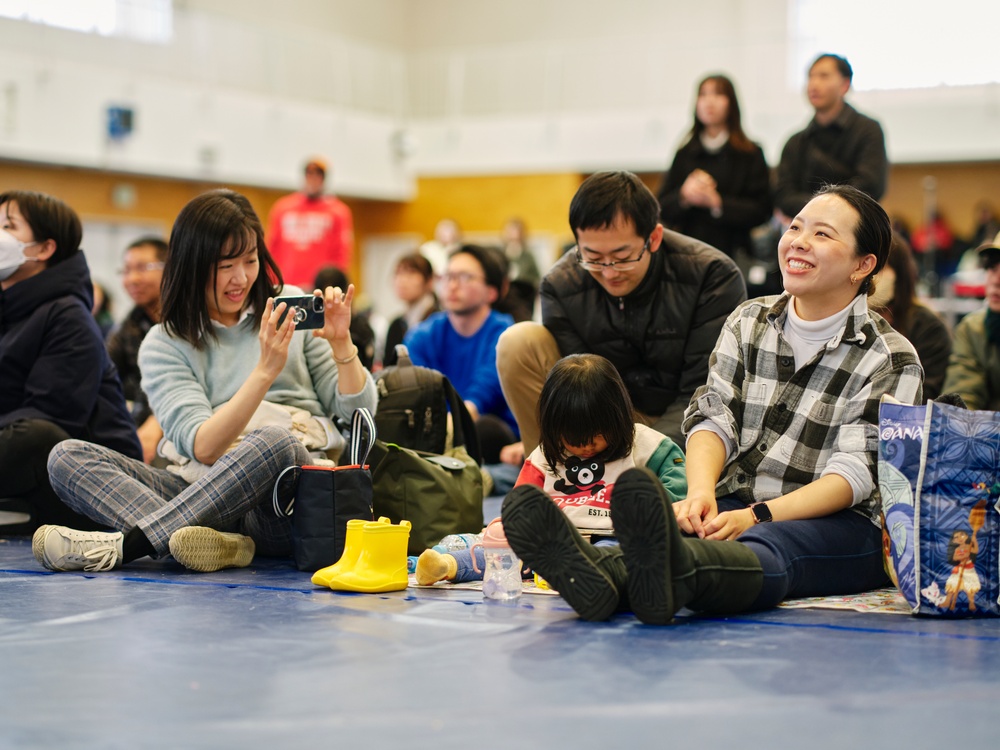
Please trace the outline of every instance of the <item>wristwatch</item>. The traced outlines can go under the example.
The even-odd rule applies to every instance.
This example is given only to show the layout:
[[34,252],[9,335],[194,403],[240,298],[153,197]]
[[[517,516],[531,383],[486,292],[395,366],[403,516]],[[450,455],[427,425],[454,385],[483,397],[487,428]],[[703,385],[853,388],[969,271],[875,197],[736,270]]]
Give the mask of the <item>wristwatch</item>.
[[754,524],[764,523],[773,521],[772,513],[766,503],[767,502],[759,502],[749,506],[754,519]]

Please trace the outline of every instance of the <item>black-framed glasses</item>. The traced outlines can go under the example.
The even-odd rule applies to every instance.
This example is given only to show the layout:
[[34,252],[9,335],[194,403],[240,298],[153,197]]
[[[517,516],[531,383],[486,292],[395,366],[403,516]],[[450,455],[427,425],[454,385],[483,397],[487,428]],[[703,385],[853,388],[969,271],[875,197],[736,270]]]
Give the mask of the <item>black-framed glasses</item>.
[[649,250],[651,238],[647,238],[638,256],[634,258],[615,261],[606,263],[602,262],[585,260],[578,245],[576,249],[577,262],[584,269],[590,271],[600,271],[607,269],[628,270],[635,267],[641,260],[644,254]]
[[149,262],[125,266],[117,270],[117,275],[124,276],[133,273],[146,273],[163,270],[165,266],[165,262]]
[[485,281],[485,276],[475,274],[467,272],[446,272],[440,276],[441,284],[445,285],[454,282],[461,286],[465,286],[477,281]]

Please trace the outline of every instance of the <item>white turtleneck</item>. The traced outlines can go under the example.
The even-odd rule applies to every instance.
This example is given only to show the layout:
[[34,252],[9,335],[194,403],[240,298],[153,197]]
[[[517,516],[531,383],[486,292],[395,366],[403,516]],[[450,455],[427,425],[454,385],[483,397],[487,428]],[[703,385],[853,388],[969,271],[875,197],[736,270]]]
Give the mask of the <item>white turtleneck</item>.
[[844,326],[852,307],[854,300],[840,311],[826,318],[815,321],[807,321],[799,317],[795,309],[795,298],[791,297],[786,308],[787,313],[783,331],[785,339],[793,349],[796,371],[808,362],[836,336]]

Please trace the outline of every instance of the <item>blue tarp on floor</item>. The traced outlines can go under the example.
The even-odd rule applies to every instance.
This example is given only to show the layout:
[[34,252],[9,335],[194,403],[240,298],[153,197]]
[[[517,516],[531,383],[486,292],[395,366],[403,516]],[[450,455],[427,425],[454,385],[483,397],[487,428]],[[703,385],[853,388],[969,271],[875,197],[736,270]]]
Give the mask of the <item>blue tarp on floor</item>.
[[559,597],[524,596],[512,606],[486,601],[475,591],[410,589],[383,595],[344,594],[316,588],[287,562],[258,560],[252,568],[208,574],[188,573],[174,563],[147,560],[107,574],[48,573],[33,560],[29,540],[0,540],[0,747],[89,748],[293,748],[669,747],[682,743],[704,748],[993,746],[995,708],[1000,700],[1000,620],[953,621],[838,611],[785,610],[728,618],[682,618],[669,627],[646,627],[626,613],[607,623],[582,623]]

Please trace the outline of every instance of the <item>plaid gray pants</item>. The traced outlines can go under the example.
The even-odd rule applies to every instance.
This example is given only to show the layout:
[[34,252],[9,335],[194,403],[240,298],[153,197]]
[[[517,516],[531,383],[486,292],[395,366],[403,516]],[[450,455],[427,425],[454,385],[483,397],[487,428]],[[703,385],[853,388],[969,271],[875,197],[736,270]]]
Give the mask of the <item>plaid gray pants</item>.
[[249,434],[231,451],[220,458],[206,475],[193,484],[166,470],[154,468],[101,446],[77,440],[68,440],[58,444],[50,453],[48,467],[51,484],[60,499],[72,509],[94,520],[126,533],[135,527],[140,528],[159,555],[167,555],[169,538],[174,531],[187,526],[206,526],[222,531],[235,531],[253,538],[260,554],[278,556],[291,554],[291,522],[289,518],[276,518],[270,507],[271,492],[278,473],[288,466],[309,463],[309,456],[303,445],[285,428],[264,427]]

